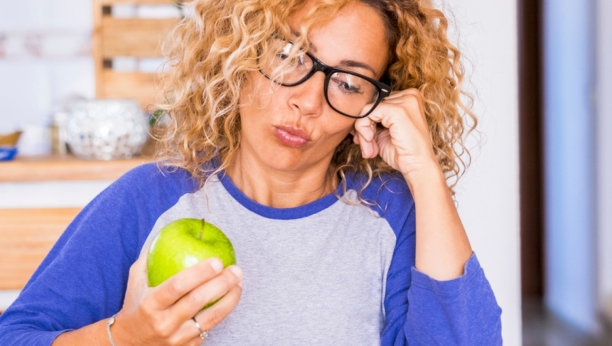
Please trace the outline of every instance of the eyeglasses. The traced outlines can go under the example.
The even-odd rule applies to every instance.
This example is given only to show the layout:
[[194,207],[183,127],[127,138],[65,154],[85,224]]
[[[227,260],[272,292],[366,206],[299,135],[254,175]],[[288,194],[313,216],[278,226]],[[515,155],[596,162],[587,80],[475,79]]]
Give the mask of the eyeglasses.
[[[284,39],[278,34],[267,40],[265,49],[260,50],[260,56],[258,60],[259,70],[265,77],[282,86],[291,87],[303,83],[319,71],[325,74],[324,90],[326,101],[332,109],[345,116],[357,119],[368,116],[384,98],[391,94],[391,86],[360,74],[351,71],[329,66],[323,63],[310,53],[299,50],[293,53],[294,43]],[[364,107],[373,102],[373,107],[365,114],[361,114]]]

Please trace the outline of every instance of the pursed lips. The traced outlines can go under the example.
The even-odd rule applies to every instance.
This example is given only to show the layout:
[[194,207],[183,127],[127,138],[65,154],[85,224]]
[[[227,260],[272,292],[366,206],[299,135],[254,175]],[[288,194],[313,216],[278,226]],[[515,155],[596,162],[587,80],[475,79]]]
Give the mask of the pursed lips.
[[279,125],[275,127],[290,134],[301,138],[307,141],[311,141],[311,139],[307,132],[297,127],[284,125]]

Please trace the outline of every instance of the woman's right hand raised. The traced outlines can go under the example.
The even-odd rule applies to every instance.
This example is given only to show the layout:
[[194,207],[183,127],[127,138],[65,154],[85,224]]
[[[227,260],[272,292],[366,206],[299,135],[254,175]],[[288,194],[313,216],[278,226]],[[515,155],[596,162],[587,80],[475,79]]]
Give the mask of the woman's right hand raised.
[[[194,315],[203,330],[209,331],[227,317],[239,302],[242,291],[242,271],[236,264],[223,269],[221,260],[214,258],[210,258],[180,272],[156,287],[149,287],[147,275],[147,249],[130,268],[126,294],[123,306],[111,328],[111,334],[117,346],[138,345],[199,345],[204,341],[199,337],[200,333],[193,319]],[[224,297],[213,305],[201,311],[205,305],[220,298]]]

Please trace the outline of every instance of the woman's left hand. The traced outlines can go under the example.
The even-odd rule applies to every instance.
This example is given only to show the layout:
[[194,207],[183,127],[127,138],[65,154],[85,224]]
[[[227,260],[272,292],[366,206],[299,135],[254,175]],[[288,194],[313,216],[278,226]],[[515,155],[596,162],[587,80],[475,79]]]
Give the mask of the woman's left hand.
[[[351,132],[354,136],[354,142],[361,146],[363,158],[375,158],[378,154],[389,165],[403,174],[407,178],[420,169],[425,167],[429,168],[433,162],[437,165],[437,160],[433,150],[430,134],[424,110],[423,100],[420,92],[416,89],[409,89],[401,91],[393,92],[379,104],[375,110],[365,118],[357,119]],[[377,129],[377,123],[381,123],[385,129]],[[364,107],[365,113],[372,105]]]

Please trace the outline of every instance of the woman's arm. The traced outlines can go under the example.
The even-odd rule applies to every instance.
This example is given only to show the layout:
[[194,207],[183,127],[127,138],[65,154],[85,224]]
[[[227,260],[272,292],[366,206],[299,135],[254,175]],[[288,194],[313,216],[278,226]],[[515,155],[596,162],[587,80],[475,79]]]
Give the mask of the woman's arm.
[[410,176],[404,175],[414,199],[416,211],[416,256],[415,265],[416,269],[436,280],[448,280],[458,277],[463,274],[464,266],[472,254],[471,247],[443,175],[438,164],[434,162],[410,173]]
[[73,331],[62,333],[56,338],[52,344],[52,346],[77,346],[81,345],[102,346],[112,346],[109,340],[106,328],[108,319],[106,319]]
[[[23,289],[16,300],[0,317],[0,345],[42,345],[49,346],[61,334],[70,332],[107,319],[121,308],[127,282],[130,265],[134,262],[142,245],[140,239],[146,238],[139,230],[139,224],[150,228],[150,223],[146,222],[142,210],[138,210],[131,190],[127,186],[133,182],[129,177],[137,174],[128,174],[128,178],[121,178],[99,195],[80,212],[60,237]],[[96,342],[107,340],[106,336]]]
[[[394,92],[388,97],[367,117],[358,119],[353,130],[354,142],[361,145],[363,158],[374,158],[379,155],[388,164],[400,172],[408,184],[416,205],[416,223],[417,235],[416,268],[436,279],[445,280],[457,277],[462,274],[462,269],[472,252],[467,236],[459,218],[443,174],[434,152],[421,94],[416,88]],[[377,127],[377,122],[385,126],[381,131]]]
[[[58,346],[74,346],[83,345],[104,346],[111,345],[110,338],[118,345],[148,345],[171,346],[175,345],[196,346],[201,344],[202,340],[199,336],[200,329],[210,330],[228,316],[238,303],[242,291],[240,282],[243,275],[236,276],[231,265],[223,270],[223,264],[219,259],[209,258],[176,274],[155,288],[149,287],[146,271],[146,260],[148,251],[144,251],[131,268],[125,300],[122,310],[117,314],[108,336],[107,319],[85,326],[77,330],[65,332],[57,337],[51,345]],[[204,310],[200,310],[204,305],[219,299],[216,304]],[[202,327],[197,327],[192,319],[196,319]]]
[[381,346],[423,345],[442,345],[446,346],[459,345],[501,345],[501,312],[494,295],[475,254],[471,254],[467,262],[461,269],[462,275],[451,280],[444,281],[436,280],[415,268],[415,253],[417,245],[416,218],[415,202],[403,178],[399,177],[384,178],[388,190],[383,188],[378,196],[379,187],[375,187],[363,197],[369,199],[379,199],[379,204],[387,207],[383,214],[396,236],[396,242],[391,262],[387,273],[384,298],[385,322],[381,337]]
[[[387,277],[384,306],[386,314],[385,327],[381,336],[381,345],[501,345],[501,311],[489,284],[471,248],[435,154],[421,96],[418,90],[410,89],[392,93],[367,117],[357,120],[353,131],[355,143],[360,144],[364,158],[373,158],[379,155],[388,164],[400,172],[407,183],[410,192],[405,191],[405,199],[392,209],[399,211],[403,210],[404,220],[392,220],[397,238],[396,246]],[[377,129],[377,123],[383,124],[384,129]]]
[[[139,344],[163,344],[177,323],[186,324],[179,334],[192,339],[192,344],[200,344],[199,332],[191,318],[196,314],[202,328],[212,328],[238,302],[241,290],[228,266],[222,274],[212,272],[209,261],[203,261],[174,276],[157,287],[149,288],[146,279],[146,251],[139,253],[157,218],[178,200],[187,191],[193,191],[186,176],[175,173],[160,175],[155,165],[145,165],[131,171],[110,186],[83,209],[62,235],[25,286],[17,299],[0,317],[0,345],[22,346],[75,345],[111,345],[105,328],[108,318],[119,311],[111,330],[118,346],[127,345],[136,338],[152,339]],[[222,299],[211,308],[198,312],[208,302],[221,296],[231,288],[230,299]],[[232,287],[216,286],[217,290],[205,286],[219,279]],[[135,262],[140,264],[140,269],[134,272]],[[214,312],[217,306],[223,310]],[[139,315],[144,310],[147,316]],[[177,279],[181,283],[172,285]],[[162,338],[156,336],[160,331]],[[212,317],[217,321],[208,320]]]

